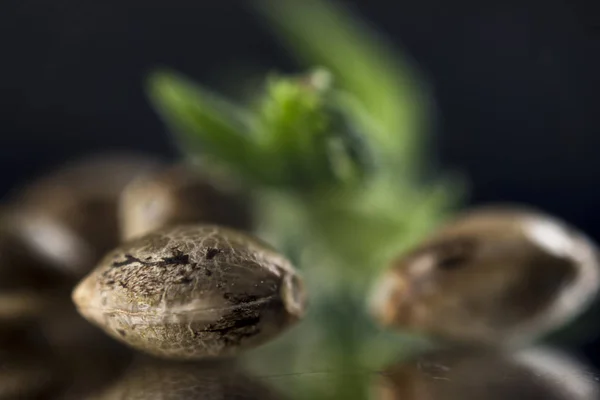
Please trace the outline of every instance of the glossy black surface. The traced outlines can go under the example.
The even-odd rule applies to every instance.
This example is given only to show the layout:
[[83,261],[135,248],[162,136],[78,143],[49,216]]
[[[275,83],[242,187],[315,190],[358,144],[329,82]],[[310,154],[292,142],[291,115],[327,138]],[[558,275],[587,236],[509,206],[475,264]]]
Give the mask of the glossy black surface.
[[252,351],[241,360],[229,359],[188,362],[176,362],[156,359],[140,355],[131,356],[129,351],[118,346],[88,347],[63,347],[58,351],[13,338],[11,347],[0,351],[0,399],[85,399],[108,400],[144,399],[155,400],[228,399],[356,399],[407,400],[456,400],[463,399],[486,400],[516,399],[575,400],[595,400],[600,398],[600,376],[594,369],[565,352],[548,347],[536,347],[504,352],[469,348],[429,351],[409,357],[399,357],[394,361],[376,369],[348,365],[342,370],[286,371],[277,369],[267,373],[253,370]]

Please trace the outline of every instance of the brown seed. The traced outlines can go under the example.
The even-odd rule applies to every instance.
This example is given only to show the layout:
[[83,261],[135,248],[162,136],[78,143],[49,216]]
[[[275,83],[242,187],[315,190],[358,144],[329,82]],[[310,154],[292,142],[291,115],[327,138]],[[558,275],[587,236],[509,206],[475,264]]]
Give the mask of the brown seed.
[[374,314],[383,325],[430,335],[441,339],[492,344],[522,342],[565,324],[586,308],[598,291],[600,278],[595,245],[584,236],[562,222],[541,213],[522,209],[498,206],[479,209],[461,216],[440,229],[415,250],[396,259],[375,288],[372,306]]
[[166,358],[187,359],[233,355],[239,351],[265,342],[278,334],[302,316],[305,303],[303,287],[300,279],[289,262],[266,245],[247,235],[232,229],[210,225],[185,225],[162,229],[123,244],[104,258],[95,269],[74,290],[73,299],[81,314],[114,337],[140,350]]
[[223,184],[218,185],[215,179],[211,179],[199,171],[199,167],[187,164],[178,164],[138,178],[128,185],[120,198],[119,211],[121,226],[121,234],[123,241],[142,236],[154,230],[171,225],[186,223],[211,223],[246,230],[251,227],[250,218],[249,201]]
[[152,158],[133,154],[110,154],[101,156],[96,156],[71,163],[36,181],[16,193],[11,202],[9,223],[12,230],[28,249],[31,254],[36,256],[40,261],[69,275],[79,278],[89,271],[101,256],[119,242],[117,215],[117,204],[119,195],[128,182],[135,177],[156,167],[159,163]]
[[0,329],[6,329],[13,326],[27,325],[45,313],[53,304],[54,295],[60,290],[66,288],[67,284],[57,272],[39,265],[37,261],[14,235],[6,229],[5,214],[0,214]]

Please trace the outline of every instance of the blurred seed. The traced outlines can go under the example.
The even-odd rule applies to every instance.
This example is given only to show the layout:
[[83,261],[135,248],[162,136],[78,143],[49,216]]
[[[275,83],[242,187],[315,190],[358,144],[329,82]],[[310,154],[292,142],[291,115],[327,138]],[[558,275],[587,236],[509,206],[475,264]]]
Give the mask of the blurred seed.
[[13,342],[10,347],[6,346],[0,346],[0,400],[31,399],[46,399],[57,391],[61,383],[59,371],[56,369],[51,356],[48,352],[40,350],[37,346],[32,345],[24,346],[16,346]]
[[494,400],[516,399],[549,400],[596,400],[600,394],[599,386],[587,368],[572,359],[551,349],[524,349],[515,353],[477,352],[461,350],[435,352],[421,356],[415,359],[402,361],[385,369],[373,382],[373,398],[380,400],[458,400],[471,399]]
[[200,172],[198,167],[186,164],[177,164],[148,175],[142,176],[131,182],[124,191],[120,199],[119,210],[122,239],[127,240],[141,236],[157,229],[176,224],[201,222],[217,224],[245,230],[250,229],[250,209],[248,200],[241,197],[230,188],[225,186],[224,182],[218,183]]
[[176,363],[161,361],[143,360],[135,365],[123,378],[97,396],[87,398],[87,400],[187,400],[206,399],[273,400],[282,398],[264,383],[246,374],[230,363],[214,362],[206,363]]
[[40,267],[36,260],[20,242],[7,229],[5,222],[6,214],[0,214],[0,329],[5,330],[12,326],[27,324],[45,313],[53,304],[53,294],[63,288],[67,285],[56,272]]
[[448,340],[483,344],[516,343],[526,341],[563,325],[586,309],[598,292],[600,277],[595,245],[580,233],[562,222],[541,213],[523,209],[496,206],[484,208],[464,214],[440,229],[415,250],[398,258],[375,287],[372,306],[373,313],[383,325],[421,333]]
[[114,337],[140,350],[162,357],[184,359],[234,355],[239,351],[268,341],[301,317],[304,311],[305,301],[302,283],[289,262],[263,243],[245,234],[232,229],[210,225],[185,225],[162,229],[123,244],[104,258],[95,269],[74,290],[73,299],[81,314]]
[[39,260],[67,274],[78,278],[86,274],[103,254],[118,243],[119,239],[117,216],[117,204],[119,195],[125,186],[135,177],[156,168],[159,163],[154,158],[133,154],[115,154],[90,157],[67,165],[33,182],[15,194],[12,200],[9,221],[11,229]]

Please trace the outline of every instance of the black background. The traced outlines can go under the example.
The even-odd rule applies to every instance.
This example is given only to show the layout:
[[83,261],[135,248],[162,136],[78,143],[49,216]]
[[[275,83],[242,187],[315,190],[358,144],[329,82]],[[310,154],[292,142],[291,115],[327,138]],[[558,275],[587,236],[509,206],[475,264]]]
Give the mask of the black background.
[[[449,1],[441,0],[395,1],[351,1],[356,9],[395,42],[402,45],[432,81],[439,110],[437,125],[437,155],[444,167],[462,170],[472,179],[471,202],[514,201],[529,203],[566,219],[600,241],[600,120],[600,14],[594,1],[526,0]],[[0,194],[4,194],[23,181],[71,157],[105,149],[132,149],[171,155],[175,152],[163,128],[145,100],[142,86],[144,74],[157,65],[171,66],[214,88],[232,89],[231,83],[249,81],[272,69],[295,71],[293,62],[251,11],[250,1],[180,0],[1,0],[0,11]],[[592,343],[583,348],[592,359],[598,357],[598,346]]]

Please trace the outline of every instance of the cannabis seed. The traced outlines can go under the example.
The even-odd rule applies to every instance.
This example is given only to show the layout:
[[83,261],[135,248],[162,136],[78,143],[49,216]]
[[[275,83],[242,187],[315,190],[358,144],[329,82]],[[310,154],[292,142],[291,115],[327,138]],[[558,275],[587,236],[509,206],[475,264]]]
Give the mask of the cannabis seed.
[[[117,339],[145,352],[168,358],[185,359],[233,355],[240,351],[265,342],[278,334],[302,316],[305,305],[305,297],[301,280],[289,262],[262,242],[236,230],[212,225],[184,225],[165,228],[125,243],[106,256],[99,264],[74,290],[73,299],[81,314]],[[212,273],[206,274],[208,268]]]
[[152,158],[131,154],[110,154],[102,156],[95,156],[69,164],[35,181],[15,194],[12,200],[9,221],[12,230],[28,248],[30,253],[36,256],[40,261],[69,275],[79,278],[88,272],[101,256],[119,242],[117,215],[117,203],[119,195],[128,182],[138,175],[155,168],[159,163]]
[[4,214],[0,214],[0,329],[6,330],[11,327],[28,323],[45,314],[53,302],[53,296],[57,289],[67,287],[60,276],[54,271],[40,267],[35,260],[22,245],[6,228]]
[[154,230],[171,225],[186,223],[211,223],[245,230],[250,228],[250,217],[249,202],[224,184],[217,184],[216,179],[211,179],[207,176],[199,172],[199,167],[186,164],[177,164],[148,175],[142,176],[130,183],[124,191],[120,199],[119,210],[122,239],[127,240],[142,236]]
[[372,306],[375,316],[384,325],[421,333],[444,339],[477,343],[521,342],[533,338],[565,324],[586,308],[599,290],[600,276],[595,245],[580,233],[560,221],[538,212],[516,208],[496,206],[483,208],[461,216],[440,229],[415,250],[396,259],[375,288]]

